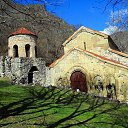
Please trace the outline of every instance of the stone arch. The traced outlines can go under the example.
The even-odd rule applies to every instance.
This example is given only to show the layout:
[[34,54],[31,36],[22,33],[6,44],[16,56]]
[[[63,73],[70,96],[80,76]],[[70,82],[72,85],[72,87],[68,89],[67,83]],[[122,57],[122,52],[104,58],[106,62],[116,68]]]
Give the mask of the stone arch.
[[28,73],[28,84],[33,83],[33,73],[36,71],[38,71],[38,68],[36,66],[32,66]]
[[75,66],[70,69],[69,70],[66,75],[70,85],[71,87],[71,79],[70,81],[71,75],[75,72],[80,72],[84,74],[86,78],[86,82],[87,90],[88,92],[90,90],[89,86],[90,80],[90,75],[88,71],[86,70],[88,69],[86,69],[81,66]]
[[109,74],[109,73],[105,75],[105,85],[109,85],[109,84],[113,85],[111,84],[115,85],[117,84],[117,83],[115,75],[111,74]]
[[110,84],[112,85],[116,85],[116,80],[114,76],[110,76],[109,81]]
[[71,87],[73,90],[77,90],[78,89],[82,92],[88,92],[87,84],[86,79],[86,75],[84,74],[80,71],[75,71],[71,74],[70,79],[71,83]]
[[19,57],[18,49],[18,45],[14,45],[13,48],[13,57]]
[[30,57],[30,46],[31,45],[27,44],[26,43],[25,48],[26,57]]
[[116,93],[116,89],[117,91],[116,86],[116,80],[114,76],[112,75],[110,75],[107,77],[108,79],[107,78],[108,82],[106,85],[106,94],[107,98],[117,99],[115,98],[117,98]]
[[103,91],[103,78],[99,75],[95,75],[97,76],[94,76],[93,84],[95,85],[95,89],[102,89]]
[[107,96],[107,98],[117,99],[115,98],[116,94],[116,89],[114,85],[112,84],[110,84],[106,86]]

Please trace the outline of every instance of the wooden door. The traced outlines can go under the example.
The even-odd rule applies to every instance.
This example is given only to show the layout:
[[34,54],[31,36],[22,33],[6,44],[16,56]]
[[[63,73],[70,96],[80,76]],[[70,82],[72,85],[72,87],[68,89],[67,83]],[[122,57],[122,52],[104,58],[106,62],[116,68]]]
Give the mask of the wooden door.
[[77,71],[73,73],[72,74],[70,79],[71,81],[71,88],[74,90],[78,89],[83,92],[87,92],[88,91],[87,86],[86,77],[82,72],[78,71]]

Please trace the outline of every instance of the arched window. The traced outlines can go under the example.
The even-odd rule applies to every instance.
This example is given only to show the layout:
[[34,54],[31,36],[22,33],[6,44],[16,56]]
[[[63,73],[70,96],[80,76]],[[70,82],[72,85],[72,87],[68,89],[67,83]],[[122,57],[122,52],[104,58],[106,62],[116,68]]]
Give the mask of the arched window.
[[95,87],[95,89],[99,91],[103,90],[103,80],[101,76],[98,75],[94,77],[94,82],[93,80]]
[[30,57],[30,46],[31,45],[27,44],[25,46],[26,57]]
[[37,46],[35,46],[35,57],[37,57]]
[[110,85],[112,84],[110,84],[106,86],[107,94],[108,99],[109,98],[113,98],[111,99],[115,98],[116,93],[116,89],[114,84]]
[[13,47],[13,57],[19,57],[18,52],[18,47],[19,46],[15,45]]

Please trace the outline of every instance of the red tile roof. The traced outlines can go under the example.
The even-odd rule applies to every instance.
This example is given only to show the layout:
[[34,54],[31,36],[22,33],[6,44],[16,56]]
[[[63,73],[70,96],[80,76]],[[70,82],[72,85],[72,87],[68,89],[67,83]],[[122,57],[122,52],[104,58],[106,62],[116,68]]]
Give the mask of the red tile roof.
[[30,31],[25,28],[22,27],[22,28],[17,29],[16,31],[11,34],[11,36],[22,34],[25,35],[25,34],[28,35],[32,35],[37,36],[37,35]]
[[108,50],[111,52],[112,52],[121,56],[128,58],[128,54],[115,50],[109,48]]
[[89,51],[83,51],[89,53],[101,59],[102,60],[103,60],[115,63],[115,64],[119,64],[124,66],[128,66],[127,65],[123,65],[123,64],[113,60],[107,58],[94,53]]
[[65,54],[63,55],[48,66],[51,68],[52,68],[60,61],[65,57]]
[[68,54],[75,49],[76,50],[82,51],[87,54],[95,57],[100,60],[105,61],[103,62],[107,62],[114,65],[122,67],[128,69],[128,66],[121,63],[117,62],[113,60],[111,60],[105,57],[99,55],[86,50],[81,49],[77,48],[75,48],[69,51],[69,52],[58,59],[49,66],[51,68],[52,68],[60,61]]

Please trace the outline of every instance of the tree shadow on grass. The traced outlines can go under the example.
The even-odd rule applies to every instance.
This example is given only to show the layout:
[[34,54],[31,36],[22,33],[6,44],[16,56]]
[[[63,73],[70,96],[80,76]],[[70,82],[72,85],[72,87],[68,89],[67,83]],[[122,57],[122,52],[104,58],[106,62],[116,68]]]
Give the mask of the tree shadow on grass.
[[[54,128],[58,126],[62,123],[66,122],[68,120],[74,120],[74,118],[79,116],[85,113],[90,112],[97,108],[102,107],[100,106],[104,105],[104,100],[99,104],[98,102],[94,102],[97,103],[92,105],[94,106],[90,105],[87,109],[83,109],[81,110],[80,108],[83,103],[84,101],[85,103],[84,99],[82,102],[82,99],[79,103],[79,104],[73,112],[69,115],[64,118],[61,119],[56,122],[53,123],[46,127],[49,128]],[[101,114],[114,110],[119,107],[118,106],[118,105],[116,106],[111,108],[100,112],[101,113],[94,114],[90,117],[82,121],[78,121],[77,119],[77,122],[70,124],[65,125],[67,126],[63,126],[63,128],[65,128],[69,127],[82,125],[87,126],[86,122],[87,123],[95,118]]]
[[[50,91],[51,92],[52,92],[50,95],[46,96],[48,93],[48,91],[43,91],[43,93],[41,93],[42,91],[39,92],[35,90],[36,91],[32,90],[28,90],[29,92],[29,96],[28,96],[25,98],[21,100],[15,102],[9,103],[11,104],[5,105],[5,106],[1,104],[2,106],[0,109],[0,119],[2,119],[6,118],[10,116],[14,116],[19,114],[25,110],[28,109],[37,108],[40,106],[32,106],[34,103],[40,99],[44,102],[45,100],[46,102],[46,100],[51,98],[54,92],[54,90]],[[46,104],[49,105],[49,103]]]
[[[28,89],[29,94],[30,95],[25,98],[21,100],[7,104],[8,105],[5,105],[1,103],[0,112],[0,120],[6,119],[6,118],[18,116],[24,115],[35,114],[33,113],[43,112],[45,110],[54,109],[52,108],[57,108],[57,106],[50,106],[50,105],[54,103],[55,96],[60,94],[59,93],[63,90],[55,90],[55,88],[47,89],[43,88],[43,89],[38,91],[34,89],[31,88],[31,90]],[[0,126],[5,126],[10,124],[14,124],[17,122],[13,122],[11,123],[1,123]],[[24,112],[27,110],[31,110],[33,109],[35,111]],[[36,118],[38,117],[42,117],[40,116],[35,116],[37,117],[29,118],[30,119]],[[37,102],[40,102],[40,104],[37,104]],[[23,121],[25,121],[24,119]],[[52,102],[53,100],[53,103]]]
[[[128,112],[128,109],[125,109],[121,110],[121,104],[119,104],[119,102],[112,103],[112,105],[108,107],[104,108],[105,105],[110,104],[111,101],[109,101],[103,98],[95,98],[86,94],[78,93],[71,90],[58,89],[53,87],[49,87],[51,88],[42,88],[41,90],[37,90],[34,88],[29,89],[28,87],[28,91],[29,95],[25,98],[21,100],[14,102],[4,106],[4,104],[0,109],[0,119],[3,120],[7,119],[10,117],[14,117],[16,121],[5,122],[5,121],[0,123],[0,126],[7,126],[14,125],[18,123],[20,123],[24,125],[29,127],[33,126],[50,128],[61,127],[65,128],[77,126],[90,127],[94,128],[96,125],[105,124],[103,125],[109,124],[110,127],[114,126],[116,127],[120,126],[121,127],[127,127],[127,121],[128,115],[127,117],[126,113],[124,117],[124,113]],[[47,120],[49,116],[53,118],[55,118],[60,112],[58,111],[59,109],[64,110],[62,109],[66,107],[68,108],[66,109],[72,109],[72,111],[64,116],[63,116],[58,119],[51,121]],[[96,121],[94,120],[98,118],[102,115],[105,115],[106,113],[112,120],[111,122],[96,120]],[[87,113],[91,113],[90,116],[83,118],[80,121],[79,117]],[[22,117],[23,116],[27,116],[27,117],[20,120],[16,120],[19,115],[21,119]],[[38,118],[42,118],[40,122],[36,122]],[[28,122],[31,120],[36,120],[33,122]],[[86,102],[87,106],[83,107]],[[114,116],[114,111],[116,111],[117,112]],[[122,120],[123,123],[118,123]],[[121,120],[119,117],[122,115],[122,116]],[[119,113],[117,111],[120,109]]]

